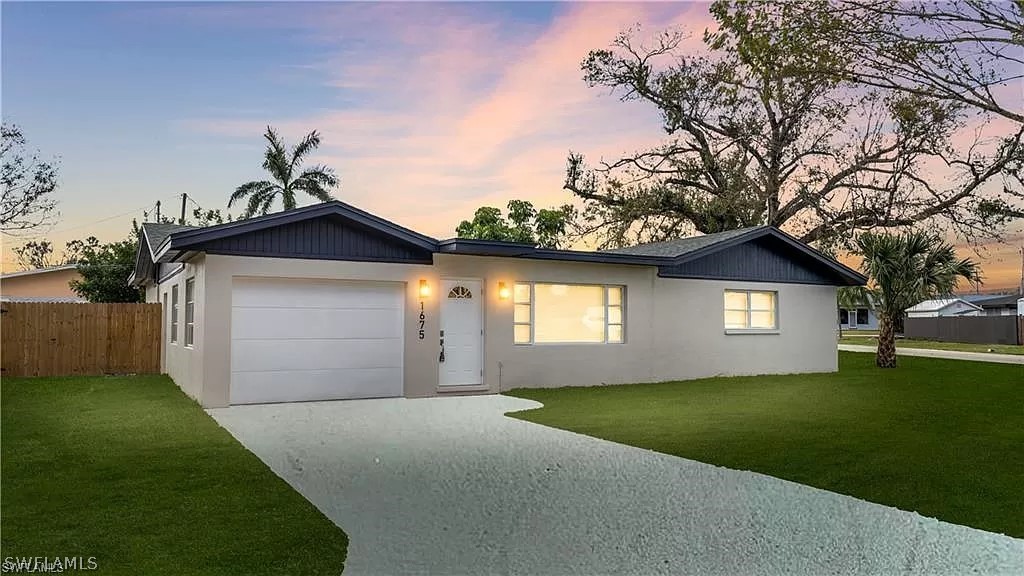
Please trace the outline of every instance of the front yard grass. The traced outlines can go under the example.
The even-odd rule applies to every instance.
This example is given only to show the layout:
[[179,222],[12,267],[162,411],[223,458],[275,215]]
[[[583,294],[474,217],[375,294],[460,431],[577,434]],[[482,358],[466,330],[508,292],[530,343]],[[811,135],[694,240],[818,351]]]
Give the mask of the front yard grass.
[[[1017,345],[981,344],[946,342],[918,339],[907,339],[901,338],[896,340],[896,348],[909,348],[989,353],[1024,355],[1024,346]],[[845,336],[839,339],[839,344],[846,344],[868,346],[877,346],[877,335],[854,337]]]
[[336,576],[342,572],[347,546],[346,535],[216,423],[165,376],[2,379],[2,468],[0,474],[3,557],[96,557],[97,574],[328,574]]
[[878,369],[871,354],[841,352],[839,373],[702,379],[693,381],[601,387],[513,390],[507,394],[544,403],[544,408],[508,414],[520,419],[734,469],[750,470],[953,522],[1022,538],[1024,529],[1024,366],[900,356],[898,369]]

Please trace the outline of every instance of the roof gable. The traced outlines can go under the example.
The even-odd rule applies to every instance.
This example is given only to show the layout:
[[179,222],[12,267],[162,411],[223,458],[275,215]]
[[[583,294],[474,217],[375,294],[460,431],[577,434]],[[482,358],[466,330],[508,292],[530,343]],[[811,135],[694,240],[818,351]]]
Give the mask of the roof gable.
[[425,249],[376,229],[352,221],[337,215],[330,214],[309,219],[294,221],[201,242],[188,244],[191,249],[204,251],[208,253],[250,256],[368,261],[431,263],[433,251]]
[[765,235],[754,239],[688,258],[682,258],[677,264],[662,267],[659,274],[666,277],[677,277],[791,283],[830,285],[853,284],[853,279],[822,263],[809,255],[794,250],[775,236]]

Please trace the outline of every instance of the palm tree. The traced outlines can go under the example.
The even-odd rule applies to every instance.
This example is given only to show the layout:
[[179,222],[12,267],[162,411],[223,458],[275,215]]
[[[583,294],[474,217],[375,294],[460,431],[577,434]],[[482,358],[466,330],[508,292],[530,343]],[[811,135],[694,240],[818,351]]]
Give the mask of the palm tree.
[[879,320],[879,331],[876,363],[880,368],[896,367],[895,342],[895,327],[905,310],[923,300],[952,294],[959,278],[980,282],[979,264],[969,259],[958,259],[952,246],[933,234],[917,231],[912,231],[900,235],[865,233],[857,238],[858,251],[863,258],[862,271],[870,278],[866,291],[875,305]]
[[315,130],[311,132],[288,152],[280,137],[269,125],[263,137],[268,141],[263,167],[270,173],[272,180],[251,181],[238,187],[231,196],[228,205],[229,209],[235,202],[248,198],[248,204],[241,218],[249,218],[258,214],[268,214],[275,199],[280,196],[285,211],[296,208],[296,192],[301,191],[323,203],[334,200],[328,190],[338,185],[338,179],[331,168],[321,165],[315,165],[299,171],[304,157],[320,145],[320,136]]

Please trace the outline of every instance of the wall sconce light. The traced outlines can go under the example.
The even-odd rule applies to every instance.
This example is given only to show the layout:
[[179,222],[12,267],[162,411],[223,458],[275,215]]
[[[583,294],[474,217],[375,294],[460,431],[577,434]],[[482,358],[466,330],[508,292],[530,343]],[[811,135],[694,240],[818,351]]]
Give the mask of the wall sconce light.
[[511,297],[511,292],[508,286],[505,282],[498,282],[498,293],[499,299],[503,300],[507,300]]
[[430,296],[430,287],[426,279],[419,279],[419,296],[422,298],[426,298]]

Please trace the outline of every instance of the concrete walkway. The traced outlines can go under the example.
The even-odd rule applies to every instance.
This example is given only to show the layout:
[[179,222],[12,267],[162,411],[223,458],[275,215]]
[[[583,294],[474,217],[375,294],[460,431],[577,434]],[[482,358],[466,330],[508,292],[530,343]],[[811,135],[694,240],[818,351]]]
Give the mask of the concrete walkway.
[[[1024,355],[1003,354],[940,350],[899,347],[897,342],[897,355],[925,357],[940,358],[973,361],[1024,365]],[[877,349],[873,346],[839,344],[838,349],[843,351],[875,353]]]
[[451,398],[364,400],[234,407],[208,411],[217,421],[343,529],[351,538],[345,575],[415,574],[462,575],[643,575],[1002,574],[1024,574],[1024,541],[952,524],[754,473],[731,470],[587,437],[506,417],[505,412],[538,407],[536,402],[495,395]]

